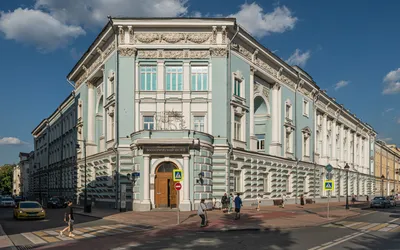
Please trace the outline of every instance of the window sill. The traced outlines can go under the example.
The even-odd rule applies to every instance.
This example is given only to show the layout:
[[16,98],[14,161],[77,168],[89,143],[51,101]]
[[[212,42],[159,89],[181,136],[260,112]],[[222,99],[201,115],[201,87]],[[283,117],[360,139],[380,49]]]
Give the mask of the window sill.
[[304,113],[303,116],[307,118],[309,118],[309,115]]

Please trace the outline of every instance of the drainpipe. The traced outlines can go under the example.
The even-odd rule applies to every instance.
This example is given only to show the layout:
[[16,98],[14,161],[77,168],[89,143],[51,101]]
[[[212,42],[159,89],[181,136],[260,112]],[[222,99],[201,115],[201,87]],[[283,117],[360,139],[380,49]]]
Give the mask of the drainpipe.
[[314,172],[313,191],[313,195],[314,203],[316,200],[316,167],[317,167],[315,151],[317,143],[318,143],[318,138],[315,136],[317,135],[316,132],[317,129],[316,124],[316,103],[318,100],[320,93],[319,91],[318,91],[313,99],[313,115],[314,135],[315,133],[314,140],[313,150],[314,152],[313,156]]
[[119,155],[118,149],[119,143],[119,137],[118,120],[119,116],[118,112],[119,106],[118,102],[119,96],[119,65],[118,38],[118,32],[115,31],[114,25],[111,16],[108,16],[109,22],[110,23],[114,33],[116,46],[116,58],[115,67],[116,71],[115,78],[116,87],[115,96],[115,105],[114,120],[115,138],[115,142],[113,146],[113,150],[116,156],[116,181],[115,198],[116,196],[115,203],[115,209],[118,209],[120,206],[119,202],[120,180],[120,176]]
[[[229,105],[227,105],[227,118],[232,116],[231,115],[231,105],[230,105],[232,97],[232,91],[231,84],[232,80],[231,67],[231,44],[234,39],[237,35],[239,33],[240,29],[239,25],[235,24],[236,26],[236,32],[230,40],[228,38],[228,57],[229,57],[227,61],[227,102],[229,99]],[[231,160],[230,162],[231,155],[233,151],[233,146],[229,142],[231,138],[231,133],[227,133],[227,139],[229,150],[228,162],[227,177],[227,185],[226,189],[228,193],[230,190],[230,172],[231,166],[230,167]],[[228,128],[230,128],[232,123],[231,124],[231,119],[227,119],[227,122]],[[230,129],[228,129],[228,131],[232,132]]]
[[294,102],[295,119],[294,124],[295,128],[294,135],[295,133],[294,140],[294,155],[296,162],[296,187],[295,200],[295,204],[298,204],[298,167],[300,159],[299,160],[297,149],[298,149],[297,140],[298,133],[297,114],[297,93],[300,83],[300,77],[299,73],[297,73],[297,77],[299,81],[296,85],[295,90],[295,104]]

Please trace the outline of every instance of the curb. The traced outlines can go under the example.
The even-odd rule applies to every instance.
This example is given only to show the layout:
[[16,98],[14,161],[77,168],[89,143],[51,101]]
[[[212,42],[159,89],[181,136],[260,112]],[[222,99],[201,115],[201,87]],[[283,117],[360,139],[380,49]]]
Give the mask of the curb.
[[16,246],[14,244],[10,239],[6,233],[4,231],[1,225],[0,226],[0,238],[4,238],[12,245],[10,245],[6,247],[5,248],[1,247],[0,248],[6,250],[4,249],[17,250]]

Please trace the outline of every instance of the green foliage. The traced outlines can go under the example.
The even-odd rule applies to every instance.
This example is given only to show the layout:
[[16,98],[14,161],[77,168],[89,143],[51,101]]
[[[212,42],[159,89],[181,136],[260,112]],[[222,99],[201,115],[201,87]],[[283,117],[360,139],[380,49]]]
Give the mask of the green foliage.
[[13,168],[16,166],[7,164],[0,167],[0,192],[4,194],[7,194],[12,193],[13,179]]

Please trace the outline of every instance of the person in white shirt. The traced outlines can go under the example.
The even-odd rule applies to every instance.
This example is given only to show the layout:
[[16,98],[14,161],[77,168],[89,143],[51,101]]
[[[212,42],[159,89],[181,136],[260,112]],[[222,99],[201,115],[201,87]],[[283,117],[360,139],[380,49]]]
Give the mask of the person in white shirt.
[[198,209],[197,213],[201,218],[201,223],[200,227],[205,227],[207,224],[206,218],[207,212],[206,213],[207,208],[205,204],[205,200],[203,199],[201,199],[201,201],[198,207]]

